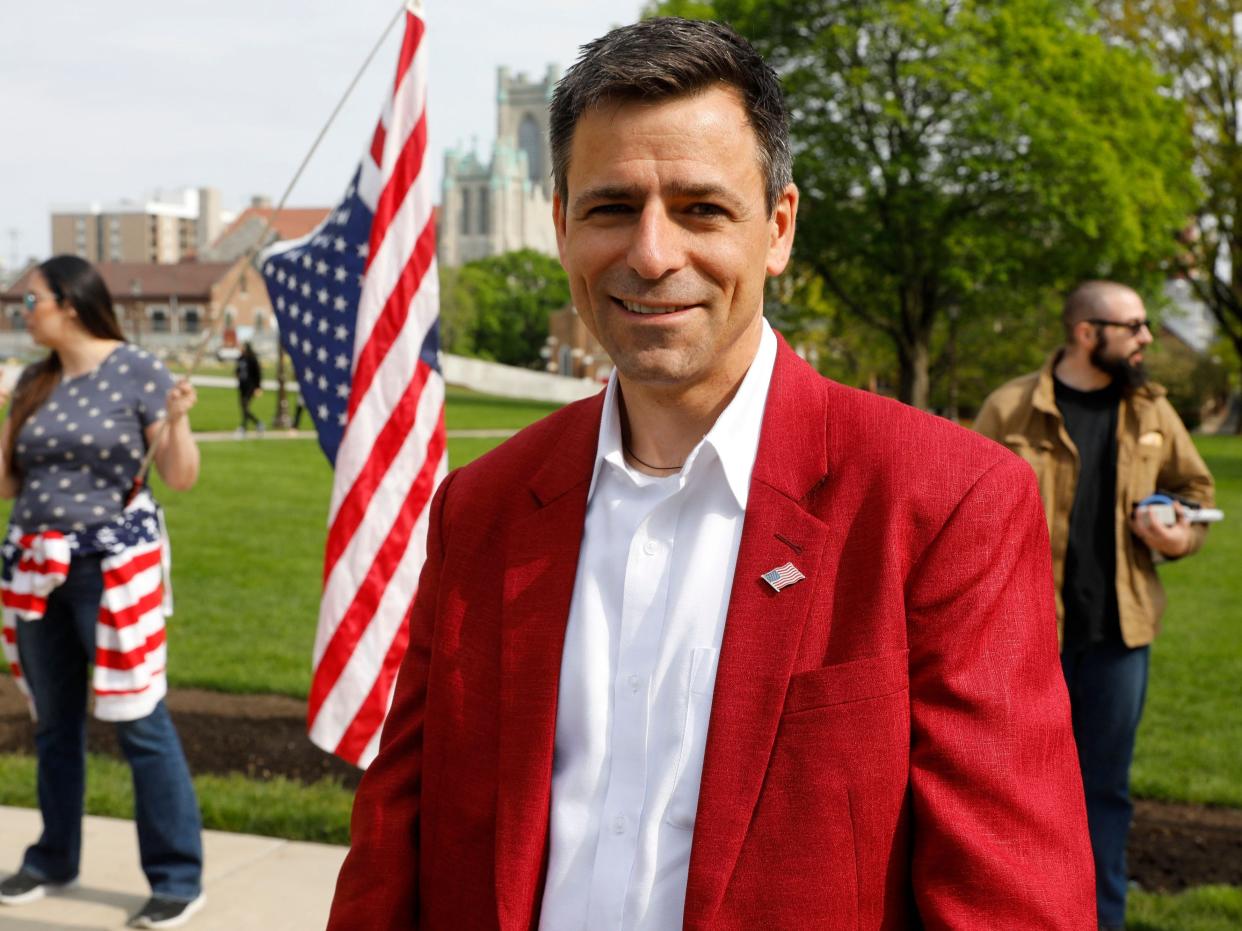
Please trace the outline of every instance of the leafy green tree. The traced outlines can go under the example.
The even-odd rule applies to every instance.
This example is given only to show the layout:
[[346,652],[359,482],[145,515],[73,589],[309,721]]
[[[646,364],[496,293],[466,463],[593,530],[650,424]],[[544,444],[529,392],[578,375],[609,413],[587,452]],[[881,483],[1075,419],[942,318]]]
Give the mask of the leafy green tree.
[[542,363],[540,352],[548,335],[548,319],[550,312],[566,306],[570,300],[567,277],[556,259],[533,250],[525,249],[466,263],[458,269],[441,269],[442,342],[448,351],[516,366],[539,367]]
[[723,18],[749,38],[782,75],[791,109],[796,178],[803,194],[795,256],[821,279],[838,312],[889,342],[899,365],[898,397],[923,408],[932,400],[931,380],[939,350],[962,342],[944,338],[947,329],[977,339],[1025,329],[1018,322],[1080,277],[1109,276],[1149,289],[1172,254],[1171,232],[1181,227],[1198,194],[1189,163],[1189,124],[1181,104],[1169,98],[1148,60],[1099,36],[1091,6],[1077,0],[763,0],[662,0],[647,12]]
[[477,311],[473,293],[466,282],[461,268],[441,265],[439,269],[440,294],[439,299],[441,344],[444,351],[458,355],[469,356],[475,355],[474,339]]
[[1210,309],[1237,356],[1242,359],[1242,8],[1237,0],[1102,0],[1098,3],[1113,36],[1145,52],[1172,78],[1175,91],[1190,109],[1194,122],[1195,167],[1205,192],[1196,212],[1196,222],[1182,238],[1189,281],[1199,299]]

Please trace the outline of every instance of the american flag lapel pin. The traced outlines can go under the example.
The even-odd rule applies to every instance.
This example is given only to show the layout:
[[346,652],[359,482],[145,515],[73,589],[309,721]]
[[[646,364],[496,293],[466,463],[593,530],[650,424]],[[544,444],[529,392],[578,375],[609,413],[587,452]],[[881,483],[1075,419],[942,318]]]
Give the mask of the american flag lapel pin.
[[788,562],[761,575],[761,579],[767,583],[777,592],[805,578],[805,576],[792,562]]

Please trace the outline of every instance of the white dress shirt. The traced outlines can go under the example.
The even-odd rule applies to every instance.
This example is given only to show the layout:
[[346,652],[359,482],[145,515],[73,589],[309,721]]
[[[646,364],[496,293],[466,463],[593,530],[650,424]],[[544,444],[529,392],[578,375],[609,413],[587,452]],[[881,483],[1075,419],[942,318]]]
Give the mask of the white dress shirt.
[[629,468],[623,456],[616,376],[607,385],[595,464],[561,664],[552,784],[549,867],[542,901],[540,928],[548,931],[588,929],[669,929],[681,927],[691,847],[715,677],[751,477],[776,350],[776,339],[765,320],[758,352],[733,399],[676,475],[656,479]]

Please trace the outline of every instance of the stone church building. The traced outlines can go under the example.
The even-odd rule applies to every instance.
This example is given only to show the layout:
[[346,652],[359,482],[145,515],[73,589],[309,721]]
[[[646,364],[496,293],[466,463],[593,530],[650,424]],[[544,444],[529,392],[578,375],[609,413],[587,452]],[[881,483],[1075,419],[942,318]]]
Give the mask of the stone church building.
[[473,151],[450,150],[446,153],[438,228],[440,264],[453,267],[477,259],[528,247],[555,256],[556,248],[551,209],[552,194],[551,161],[548,143],[549,101],[560,71],[550,64],[542,80],[532,81],[523,74],[512,75],[505,66],[497,70],[497,135],[490,161],[483,163]]
[[474,152],[451,148],[446,154],[438,233],[440,263],[450,267],[526,247],[556,256],[556,241],[551,214],[551,156],[548,149],[548,103],[561,71],[551,64],[541,81],[532,81],[523,74],[510,74],[508,68],[498,68],[496,86],[496,140],[490,161],[481,161]]

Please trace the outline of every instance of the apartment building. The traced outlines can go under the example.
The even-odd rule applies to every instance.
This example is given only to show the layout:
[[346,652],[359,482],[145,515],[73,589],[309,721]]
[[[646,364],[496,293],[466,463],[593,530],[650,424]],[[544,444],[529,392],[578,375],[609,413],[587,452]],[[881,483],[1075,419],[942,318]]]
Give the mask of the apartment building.
[[171,195],[158,194],[149,200],[59,207],[53,210],[51,217],[53,254],[75,254],[96,264],[107,262],[166,264],[177,263],[195,255],[216,239],[229,217],[222,211],[220,193],[212,188],[184,189]]

